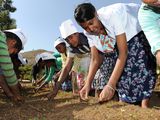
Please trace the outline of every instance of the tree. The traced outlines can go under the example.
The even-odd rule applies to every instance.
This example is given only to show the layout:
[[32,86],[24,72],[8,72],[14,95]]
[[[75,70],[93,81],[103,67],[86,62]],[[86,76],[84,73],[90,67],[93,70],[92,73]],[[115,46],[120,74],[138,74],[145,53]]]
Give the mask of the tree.
[[3,30],[16,28],[16,20],[10,17],[10,13],[12,13],[16,11],[16,9],[13,5],[12,7],[12,0],[0,0],[0,30]]

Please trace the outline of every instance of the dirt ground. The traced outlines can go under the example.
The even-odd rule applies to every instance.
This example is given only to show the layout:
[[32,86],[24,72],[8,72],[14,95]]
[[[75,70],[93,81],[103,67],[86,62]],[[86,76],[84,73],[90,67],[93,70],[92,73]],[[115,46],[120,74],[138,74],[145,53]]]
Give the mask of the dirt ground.
[[120,104],[117,100],[113,100],[109,102],[100,105],[95,98],[91,97],[89,101],[87,102],[80,102],[78,95],[77,97],[73,96],[71,92],[66,92],[60,91],[56,98],[52,101],[48,101],[45,97],[50,90],[47,88],[42,90],[35,94],[34,91],[34,87],[32,87],[30,83],[24,83],[22,84],[24,89],[23,94],[25,98],[25,103],[18,106],[11,103],[1,91],[0,96],[0,120],[160,120],[160,99],[158,89],[160,88],[157,88],[153,95],[151,99],[151,104],[149,109],[143,109],[136,105],[132,105],[121,103]]

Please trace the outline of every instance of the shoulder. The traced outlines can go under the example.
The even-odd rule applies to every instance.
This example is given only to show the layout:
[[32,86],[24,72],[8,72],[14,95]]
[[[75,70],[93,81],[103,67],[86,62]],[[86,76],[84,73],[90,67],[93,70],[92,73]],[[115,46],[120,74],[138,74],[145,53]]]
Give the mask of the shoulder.
[[75,55],[76,54],[72,52],[72,48],[71,47],[67,47],[67,57],[74,57]]
[[0,36],[5,37],[6,37],[4,32],[0,31]]
[[100,8],[97,12],[99,13],[97,14],[102,14],[103,15],[104,14],[109,16],[113,16],[113,14],[119,14],[120,15],[125,13],[123,12],[130,12],[132,9],[132,12],[137,11],[140,7],[140,5],[135,3],[115,3],[117,4],[113,4],[105,7]]
[[104,7],[103,7],[97,11],[99,19],[101,20],[103,24],[108,24],[106,25],[112,26],[113,22],[114,24],[113,19],[114,21],[121,17],[120,15],[124,14],[124,12],[125,12],[123,8],[123,4],[121,3],[116,3],[118,4],[114,4]]
[[97,14],[105,14],[112,15],[110,14],[117,12],[115,11],[119,12],[118,11],[123,9],[124,4],[122,3],[118,3],[114,4],[100,8],[97,12],[99,13]]
[[6,42],[6,37],[5,32],[4,34],[1,30],[0,33],[0,42]]

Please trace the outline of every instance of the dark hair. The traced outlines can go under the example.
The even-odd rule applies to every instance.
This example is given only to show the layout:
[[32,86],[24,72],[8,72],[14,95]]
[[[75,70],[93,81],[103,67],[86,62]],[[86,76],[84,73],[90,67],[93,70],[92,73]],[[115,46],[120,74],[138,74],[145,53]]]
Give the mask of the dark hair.
[[42,58],[41,57],[38,61],[38,64],[42,62]]
[[19,37],[16,35],[10,32],[4,32],[7,38],[8,39],[12,39],[16,40],[16,43],[14,47],[17,49],[18,49],[18,51],[22,50],[23,48],[22,43]]
[[53,63],[57,61],[54,59],[49,59],[47,60],[43,60],[46,62],[53,62]]
[[[66,50],[66,45],[63,41],[63,43],[58,44],[61,45],[64,47],[65,47]],[[58,51],[57,47],[58,46],[55,47]]]
[[[18,57],[18,54],[11,54],[10,56],[14,66],[17,62],[21,64],[21,62]],[[20,66],[15,66],[18,67]]]
[[94,18],[95,16],[96,9],[95,8],[91,3],[81,3],[83,4],[79,4],[76,8],[74,12],[74,16],[75,20],[79,23],[82,23]]
[[66,47],[66,45],[64,42],[62,43],[59,44],[62,45]]
[[47,60],[43,60],[47,63],[52,63],[55,68],[57,68],[56,61],[55,59],[51,59]]

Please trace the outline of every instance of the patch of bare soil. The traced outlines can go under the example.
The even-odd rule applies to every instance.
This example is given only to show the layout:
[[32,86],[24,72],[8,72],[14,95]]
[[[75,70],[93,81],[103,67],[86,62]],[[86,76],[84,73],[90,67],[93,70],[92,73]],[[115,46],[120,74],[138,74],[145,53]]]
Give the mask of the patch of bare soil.
[[160,120],[160,97],[158,96],[159,92],[154,92],[154,93],[151,99],[151,105],[149,109],[143,109],[138,106],[121,103],[115,100],[100,105],[95,98],[91,97],[89,101],[87,102],[80,102],[79,97],[72,96],[72,92],[68,92],[60,91],[56,98],[52,101],[48,101],[44,98],[50,90],[52,88],[48,89],[48,88],[42,90],[37,93],[34,93],[34,87],[32,87],[30,83],[26,83],[22,85],[24,89],[23,94],[26,100],[23,104],[16,106],[18,105],[13,105],[6,97],[1,91],[0,96],[0,120]]

